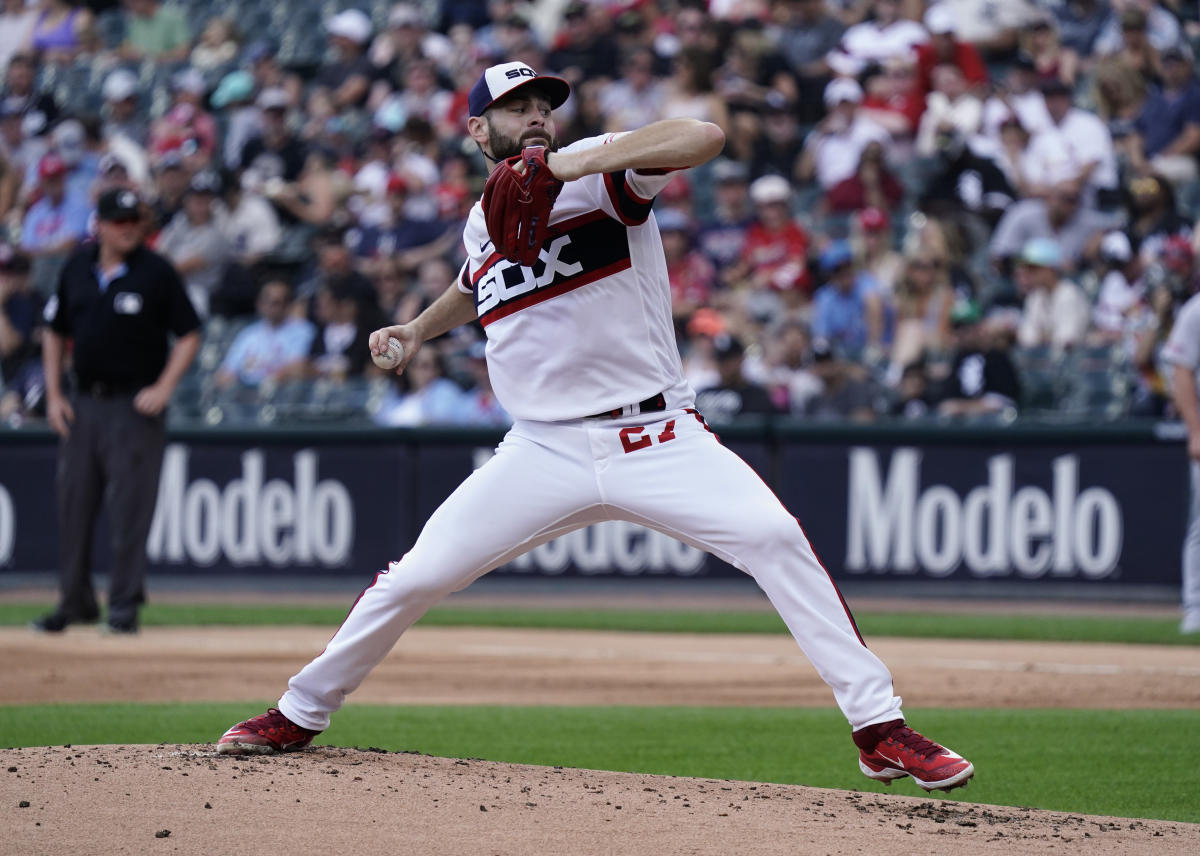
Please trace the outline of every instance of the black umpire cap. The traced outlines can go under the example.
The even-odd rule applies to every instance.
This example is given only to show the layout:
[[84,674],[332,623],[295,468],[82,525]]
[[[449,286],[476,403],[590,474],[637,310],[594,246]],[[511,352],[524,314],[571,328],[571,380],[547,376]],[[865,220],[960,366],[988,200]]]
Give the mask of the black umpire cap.
[[102,193],[98,200],[97,207],[97,216],[99,220],[114,221],[133,220],[140,219],[141,214],[140,201],[136,193],[126,188],[113,188]]

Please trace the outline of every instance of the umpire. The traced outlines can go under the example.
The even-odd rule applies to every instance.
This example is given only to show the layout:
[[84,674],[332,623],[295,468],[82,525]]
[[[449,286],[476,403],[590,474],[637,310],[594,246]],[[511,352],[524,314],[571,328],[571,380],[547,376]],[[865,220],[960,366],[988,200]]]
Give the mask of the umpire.
[[[94,622],[100,617],[91,577],[92,536],[101,505],[107,500],[110,522],[112,559],[107,628],[115,633],[136,633],[139,608],[144,599],[145,547],[155,505],[165,439],[165,410],[174,390],[200,347],[199,321],[178,273],[165,258],[143,246],[142,204],[134,192],[119,187],[101,194],[97,208],[97,242],[84,244],[71,255],[60,274],[57,295],[46,306],[47,329],[43,351],[49,424],[61,438],[57,471],[61,588],[58,609],[33,623],[34,630],[59,633],[72,623]],[[62,384],[65,355],[71,352],[73,391],[68,400]]]

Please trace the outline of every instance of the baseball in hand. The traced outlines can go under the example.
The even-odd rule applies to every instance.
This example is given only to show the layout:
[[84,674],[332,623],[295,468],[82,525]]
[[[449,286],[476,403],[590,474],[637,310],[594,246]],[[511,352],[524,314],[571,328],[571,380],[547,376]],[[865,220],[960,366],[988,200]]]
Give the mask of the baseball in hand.
[[373,354],[372,358],[375,365],[384,370],[394,370],[399,364],[403,357],[403,348],[400,342],[396,339],[389,337],[383,353]]

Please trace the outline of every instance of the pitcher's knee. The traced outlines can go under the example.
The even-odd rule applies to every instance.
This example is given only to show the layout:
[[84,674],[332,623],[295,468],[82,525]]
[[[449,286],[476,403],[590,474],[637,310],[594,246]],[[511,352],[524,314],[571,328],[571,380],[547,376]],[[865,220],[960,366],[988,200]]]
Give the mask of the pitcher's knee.
[[427,567],[420,567],[403,560],[390,566],[386,574],[380,575],[379,582],[386,591],[389,597],[407,602],[435,603],[453,591],[458,586],[460,575],[449,573],[444,569],[435,569]]
[[807,540],[798,522],[784,511],[778,514],[769,514],[757,516],[747,522],[741,531],[745,542],[755,550],[774,554],[780,551],[794,550],[801,546],[808,550]]

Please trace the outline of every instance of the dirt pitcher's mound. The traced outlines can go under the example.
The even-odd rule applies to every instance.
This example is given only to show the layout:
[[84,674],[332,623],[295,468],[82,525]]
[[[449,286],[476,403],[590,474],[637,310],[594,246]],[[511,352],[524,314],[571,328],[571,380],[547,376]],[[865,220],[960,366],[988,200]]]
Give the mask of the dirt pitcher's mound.
[[288,756],[240,758],[217,756],[212,746],[157,745],[28,748],[0,751],[0,765],[7,767],[0,793],[5,832],[0,845],[3,854],[216,854],[323,853],[501,854],[519,856],[535,854],[762,854],[829,853],[949,854],[984,853],[1192,854],[1200,851],[1200,825],[1061,814],[948,801],[774,785],[528,766],[324,747]]

